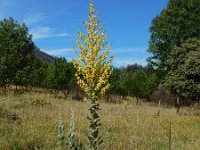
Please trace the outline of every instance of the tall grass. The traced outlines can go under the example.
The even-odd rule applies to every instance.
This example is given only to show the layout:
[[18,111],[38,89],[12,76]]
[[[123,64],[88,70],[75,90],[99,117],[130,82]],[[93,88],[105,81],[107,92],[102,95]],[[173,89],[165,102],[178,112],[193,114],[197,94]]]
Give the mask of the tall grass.
[[[105,142],[101,145],[101,149],[110,150],[133,150],[131,149],[139,150],[143,149],[148,150],[169,150],[169,120],[171,123],[171,131],[170,135],[171,139],[171,149],[180,150],[199,150],[200,140],[200,117],[195,115],[184,115],[177,115],[175,108],[167,108],[160,106],[160,115],[155,115],[158,111],[158,107],[147,103],[139,102],[139,105],[135,105],[134,101],[129,100],[123,103],[114,104],[101,102],[102,109],[100,112],[102,127],[100,131]],[[76,132],[75,140],[79,143],[87,143],[85,136],[87,132],[87,120],[85,117],[87,114],[87,104],[83,102],[60,99],[56,99],[52,96],[47,97],[47,94],[41,93],[33,93],[31,94],[27,94],[15,95],[11,94],[6,97],[0,97],[0,149],[4,150],[17,149],[29,150],[34,149],[59,149],[57,143],[57,126],[59,118],[59,111],[62,115],[64,127],[69,127],[70,123],[69,119],[70,117],[71,108],[73,108],[75,117],[75,134]]]

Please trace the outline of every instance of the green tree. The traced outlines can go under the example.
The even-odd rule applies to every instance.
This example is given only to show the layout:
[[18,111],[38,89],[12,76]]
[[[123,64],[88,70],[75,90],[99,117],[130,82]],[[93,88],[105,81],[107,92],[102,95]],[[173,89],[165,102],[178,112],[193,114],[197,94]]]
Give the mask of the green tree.
[[113,68],[113,72],[112,75],[111,75],[109,80],[110,86],[108,90],[107,94],[122,95],[123,95],[125,94],[123,90],[120,85],[120,81],[121,75],[122,77],[125,71],[121,68]]
[[138,98],[144,98],[145,94],[145,89],[147,77],[146,73],[143,71],[139,71],[135,73],[134,72],[132,79],[132,84],[133,84],[132,88],[132,92],[133,94],[136,98],[136,103],[138,103]]
[[150,28],[151,35],[150,44],[148,51],[153,54],[153,56],[149,58],[148,59],[148,60],[153,66],[157,68],[157,72],[160,77],[166,76],[165,75],[169,68],[168,60],[170,59],[171,55],[171,53],[175,47],[179,47],[183,42],[190,38],[199,37],[200,37],[200,1],[198,0],[170,0],[166,8],[163,9],[161,13],[157,17],[153,19],[152,24]]
[[118,80],[120,88],[121,88],[121,92],[122,92],[124,96],[129,96],[133,95],[132,87],[134,86],[133,75],[133,73],[126,72],[122,74]]
[[170,70],[167,75],[166,78],[166,84],[171,90],[173,94],[183,99],[188,100],[186,99],[195,100],[193,101],[198,100],[200,99],[200,51],[200,40],[196,39],[189,39],[179,47],[174,49],[171,57],[169,61]]
[[65,96],[67,96],[70,90],[70,88],[72,84],[72,82],[76,82],[74,81],[75,75],[75,71],[73,66],[72,63],[68,63],[66,59],[62,58],[55,58],[54,62],[51,64],[49,64],[47,71],[47,75],[45,80],[45,84],[47,88],[55,93],[55,96],[57,96],[58,92],[61,91],[62,91]]
[[120,79],[120,85],[123,90],[123,93],[124,91],[126,95],[130,96],[134,96],[136,97],[136,101],[137,103],[139,98],[144,98],[145,96],[145,91],[147,78],[148,78],[146,73],[143,71],[138,71],[134,73],[127,72],[122,75]]
[[32,64],[33,69],[32,72],[33,77],[31,82],[32,84],[32,86],[41,88],[46,86],[44,86],[44,81],[46,77],[47,73],[47,69],[49,64],[46,62],[36,57],[35,57]]
[[5,89],[7,85],[11,82],[10,77],[8,77],[9,73],[8,64],[6,62],[6,58],[5,57],[1,57],[0,62],[0,87],[4,87],[4,89]]
[[25,66],[22,70],[18,70],[15,76],[15,80],[16,88],[17,90],[17,86],[23,86],[27,89],[25,90],[31,90],[33,78],[32,70],[33,70],[32,66]]
[[16,72],[15,79],[16,88],[18,85],[23,86],[27,89],[25,90],[31,90],[32,87],[43,87],[43,83],[47,73],[47,69],[48,65],[47,63],[41,60],[35,56],[32,56],[32,58],[29,58],[29,62],[27,64],[22,70],[19,70]]
[[31,36],[28,32],[28,29],[25,24],[20,25],[18,22],[11,18],[7,19],[5,19],[1,21],[0,22],[0,61],[1,59],[0,68],[0,75],[1,79],[0,80],[4,80],[1,83],[2,86],[6,86],[10,84],[15,84],[16,74],[19,70],[23,70],[25,66],[26,67],[30,57],[31,57],[34,47]]
[[160,80],[158,76],[156,76],[158,75],[154,73],[154,75],[153,73],[150,77],[149,75],[146,81],[144,89],[145,89],[145,95],[144,93],[145,97],[146,98],[149,100],[149,96],[154,92],[156,91],[158,86],[160,82]]

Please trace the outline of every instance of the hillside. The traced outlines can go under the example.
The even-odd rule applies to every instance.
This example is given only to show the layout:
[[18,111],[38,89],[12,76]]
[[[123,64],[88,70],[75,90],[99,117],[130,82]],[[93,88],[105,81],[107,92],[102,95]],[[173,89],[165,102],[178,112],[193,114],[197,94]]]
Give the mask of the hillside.
[[36,55],[37,56],[41,59],[49,63],[53,62],[54,58],[53,56],[46,54],[48,53],[42,52],[39,48],[35,48],[34,52]]

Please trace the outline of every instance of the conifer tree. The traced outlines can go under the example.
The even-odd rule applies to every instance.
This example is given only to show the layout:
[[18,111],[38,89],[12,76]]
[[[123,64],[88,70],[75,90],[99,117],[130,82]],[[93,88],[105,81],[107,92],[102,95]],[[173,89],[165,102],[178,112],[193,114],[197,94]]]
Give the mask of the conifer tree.
[[16,74],[20,74],[26,70],[28,70],[29,62],[33,60],[33,56],[34,44],[32,41],[32,36],[28,33],[28,29],[24,23],[20,24],[12,18],[10,17],[10,18],[1,20],[0,23],[0,81],[0,86],[6,87],[11,84],[13,84],[17,85],[19,80],[17,79],[19,75]]

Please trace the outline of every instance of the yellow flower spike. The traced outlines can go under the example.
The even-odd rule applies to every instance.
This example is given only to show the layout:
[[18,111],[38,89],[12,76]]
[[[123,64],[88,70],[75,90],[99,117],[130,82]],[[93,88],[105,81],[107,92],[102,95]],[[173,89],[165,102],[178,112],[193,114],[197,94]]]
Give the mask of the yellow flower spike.
[[[106,58],[109,56],[109,52],[111,47],[111,44],[107,45],[107,40],[106,42],[107,37],[108,36],[104,34],[103,26],[99,27],[98,25],[99,23],[99,19],[95,17],[94,10],[94,5],[92,1],[90,4],[90,10],[89,17],[88,21],[85,21],[83,25],[86,29],[87,33],[83,34],[82,32],[78,32],[78,39],[76,40],[80,53],[77,53],[76,49],[74,47],[74,50],[77,55],[79,54],[78,58],[72,62],[77,72],[76,74],[77,82],[81,89],[85,92],[87,97],[83,100],[89,102],[89,104],[93,104],[94,105],[89,105],[90,109],[88,110],[95,110],[96,114],[98,112],[99,102],[100,97],[104,95],[109,87],[108,81],[111,74],[112,73],[111,64],[113,58]],[[98,115],[93,115],[95,114],[90,112],[90,118],[91,116],[93,121],[94,120],[98,119]],[[94,124],[91,122],[90,126],[96,126],[98,129],[98,124]],[[90,141],[90,143],[98,143],[100,142],[94,141]],[[98,139],[99,137],[98,136],[90,139],[88,140],[94,139]],[[91,147],[91,149],[96,149],[96,147]],[[96,135],[89,134],[92,136],[96,136]],[[94,144],[89,144],[92,145]]]
[[90,12],[91,14],[94,13],[94,7],[93,3],[90,3]]

